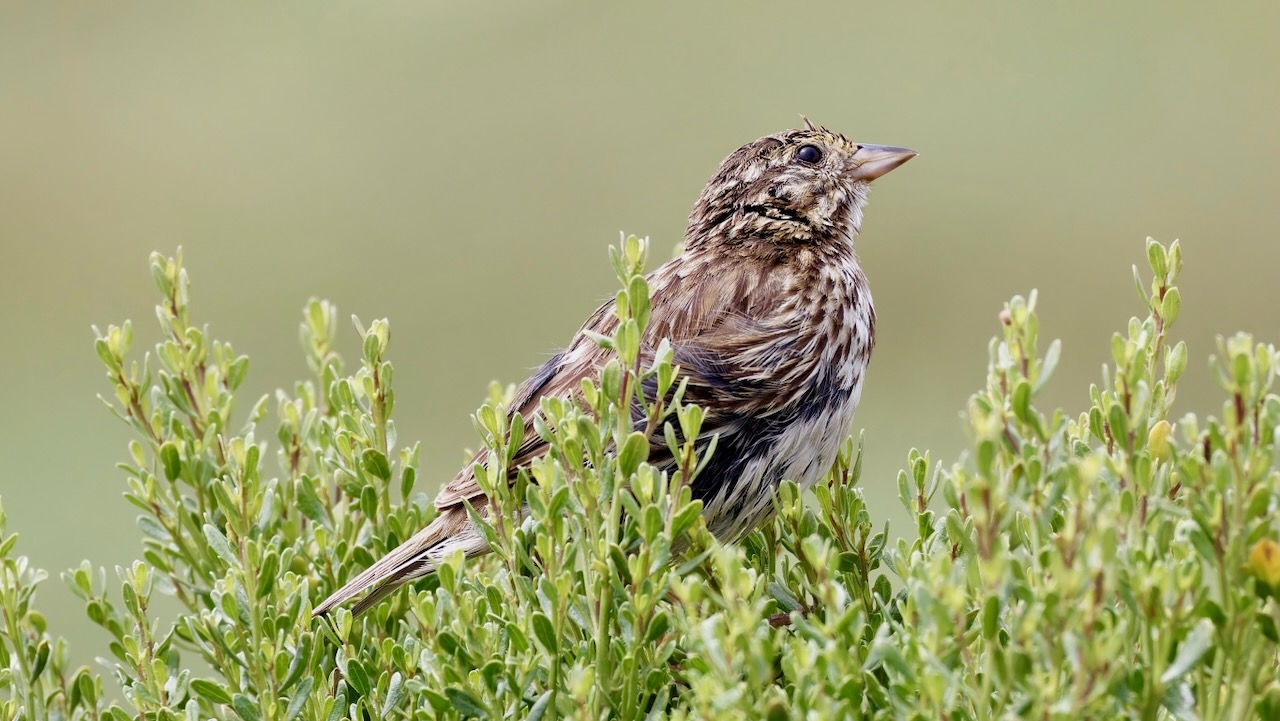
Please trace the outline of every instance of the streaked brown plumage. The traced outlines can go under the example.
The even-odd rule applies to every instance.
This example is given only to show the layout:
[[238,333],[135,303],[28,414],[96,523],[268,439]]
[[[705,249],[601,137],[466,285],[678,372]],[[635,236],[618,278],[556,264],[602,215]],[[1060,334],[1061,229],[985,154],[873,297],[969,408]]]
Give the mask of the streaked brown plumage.
[[[853,419],[874,340],[875,316],[869,289],[853,249],[870,181],[914,157],[913,150],[858,144],[805,120],[805,127],[760,138],[729,155],[704,189],[691,214],[683,253],[649,275],[653,311],[644,346],[650,354],[663,337],[671,340],[675,361],[689,381],[685,399],[706,409],[702,445],[718,434],[718,447],[691,490],[702,499],[708,527],[721,539],[737,538],[770,516],[774,488],[785,478],[807,486],[827,472]],[[468,466],[436,496],[437,519],[318,605],[318,615],[369,590],[353,609],[359,614],[405,582],[432,572],[436,560],[459,549],[470,557],[488,549],[467,518],[464,500],[481,509],[486,501]],[[594,377],[610,356],[583,332],[613,333],[612,300],[597,310],[566,348],[521,385],[511,408],[526,419],[525,440],[512,467],[523,466],[546,451],[531,423],[543,396],[572,396],[584,377]]]

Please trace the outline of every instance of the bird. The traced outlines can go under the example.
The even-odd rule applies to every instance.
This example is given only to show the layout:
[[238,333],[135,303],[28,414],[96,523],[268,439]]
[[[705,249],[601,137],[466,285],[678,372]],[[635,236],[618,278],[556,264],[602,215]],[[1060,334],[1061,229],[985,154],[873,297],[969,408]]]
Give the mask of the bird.
[[[702,453],[716,437],[711,458],[690,485],[693,498],[702,500],[705,525],[720,541],[735,541],[772,516],[774,491],[785,478],[807,488],[829,471],[852,424],[875,339],[876,317],[868,282],[854,250],[871,182],[918,155],[909,148],[857,143],[802,116],[803,126],[758,138],[728,154],[691,209],[682,251],[647,276],[651,297],[651,318],[642,340],[642,355],[651,358],[664,338],[687,385],[682,401],[701,405],[706,416],[695,448]],[[467,516],[466,504],[482,510],[487,500],[468,463],[435,497],[436,518],[315,607],[317,617],[364,594],[351,610],[358,616],[406,582],[432,573],[443,558],[460,550],[467,558],[485,553],[489,546]],[[509,410],[525,419],[524,439],[511,465],[513,474],[545,453],[548,445],[533,428],[543,397],[573,398],[585,379],[593,379],[612,355],[591,334],[612,335],[617,323],[612,299],[599,307],[562,351],[553,356],[518,387]],[[676,465],[669,455],[648,461],[669,472]],[[651,446],[666,448],[661,436]]]

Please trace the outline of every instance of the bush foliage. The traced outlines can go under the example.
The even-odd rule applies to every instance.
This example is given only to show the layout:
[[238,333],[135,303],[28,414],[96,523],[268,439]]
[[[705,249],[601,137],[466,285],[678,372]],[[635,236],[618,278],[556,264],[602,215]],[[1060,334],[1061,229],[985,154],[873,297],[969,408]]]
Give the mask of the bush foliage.
[[[32,569],[0,522],[0,719],[291,719],[566,718],[1225,719],[1280,718],[1277,642],[1280,586],[1280,398],[1271,392],[1280,355],[1243,333],[1220,341],[1211,367],[1226,397],[1218,416],[1167,417],[1189,353],[1168,334],[1180,310],[1181,248],[1148,242],[1149,283],[1135,275],[1143,313],[1112,339],[1111,361],[1077,413],[1034,405],[1060,356],[1057,341],[1041,353],[1034,294],[1007,303],[984,385],[967,404],[972,453],[947,467],[914,450],[897,479],[898,495],[914,521],[901,539],[873,521],[858,487],[861,446],[851,438],[810,506],[789,482],[779,489],[777,519],[736,545],[718,545],[706,531],[688,485],[704,460],[679,439],[697,437],[702,411],[679,402],[680,376],[665,348],[651,368],[638,364],[638,342],[648,314],[644,243],[631,237],[612,253],[622,323],[607,344],[617,357],[583,392],[583,404],[546,399],[537,428],[552,448],[509,489],[503,480],[522,426],[502,410],[512,391],[495,387],[473,422],[496,463],[478,471],[496,511],[480,521],[495,553],[472,561],[452,558],[434,575],[358,619],[342,608],[327,621],[310,619],[312,605],[426,523],[434,511],[419,487],[419,446],[397,443],[387,321],[358,326],[363,356],[352,374],[334,352],[337,310],[320,300],[306,307],[300,339],[314,377],[252,403],[246,418],[233,413],[249,362],[192,320],[182,256],[151,258],[162,340],[141,362],[129,358],[134,333],[128,322],[100,333],[95,345],[114,390],[106,405],[138,432],[122,470],[144,543],[142,559],[110,574],[87,563],[62,575],[103,632],[108,679],[88,667],[71,668],[65,642],[51,635],[32,602],[43,573]],[[648,431],[662,428],[681,463],[670,478],[646,465]],[[644,381],[663,390],[638,429],[629,412]],[[158,619],[151,606],[156,593],[175,596],[182,610],[175,622]]]

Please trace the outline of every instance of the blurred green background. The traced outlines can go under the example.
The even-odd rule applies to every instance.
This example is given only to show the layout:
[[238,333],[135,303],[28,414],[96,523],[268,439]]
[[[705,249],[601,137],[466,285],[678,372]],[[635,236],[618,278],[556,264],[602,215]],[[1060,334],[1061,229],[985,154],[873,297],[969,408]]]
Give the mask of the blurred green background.
[[[0,3],[0,393],[0,492],[23,551],[55,574],[85,558],[110,568],[139,556],[138,534],[116,469],[131,435],[93,396],[108,391],[88,327],[134,318],[141,350],[157,339],[146,254],[185,246],[197,316],[253,359],[243,411],[256,398],[306,373],[295,333],[307,297],[326,296],[345,314],[392,318],[400,439],[423,441],[426,477],[447,480],[475,440],[468,417],[491,379],[518,382],[569,336],[613,285],[605,251],[621,230],[651,237],[660,257],[680,240],[689,206],[722,157],[742,143],[797,123],[799,112],[862,141],[911,146],[922,155],[877,184],[859,248],[875,291],[881,333],[858,421],[868,432],[865,484],[878,517],[897,518],[893,478],[913,445],[951,463],[965,440],[958,413],[984,376],[987,343],[1005,298],[1039,287],[1044,337],[1065,340],[1064,360],[1044,402],[1079,408],[1108,353],[1108,337],[1138,310],[1128,267],[1143,258],[1143,238],[1182,239],[1187,261],[1179,326],[1193,357],[1180,397],[1180,407],[1219,411],[1205,360],[1217,335],[1245,328],[1279,341],[1275,281],[1280,259],[1280,56],[1278,3],[666,3],[629,6],[559,2],[79,3]],[[82,660],[98,653],[104,639],[56,579],[40,595],[55,629],[69,633]]]

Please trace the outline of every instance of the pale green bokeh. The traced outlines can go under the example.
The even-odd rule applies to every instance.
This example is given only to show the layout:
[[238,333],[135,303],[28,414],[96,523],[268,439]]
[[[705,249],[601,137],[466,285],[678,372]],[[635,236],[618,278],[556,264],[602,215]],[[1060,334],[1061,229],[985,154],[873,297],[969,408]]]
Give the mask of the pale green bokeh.
[[[623,230],[650,236],[659,255],[679,241],[690,204],[721,158],[741,143],[797,123],[801,112],[858,140],[910,146],[922,155],[877,184],[859,248],[876,293],[880,335],[859,418],[870,443],[864,477],[875,513],[897,519],[893,477],[913,444],[950,463],[965,440],[957,413],[984,374],[987,342],[1005,297],[1039,287],[1044,336],[1066,342],[1058,377],[1042,402],[1081,407],[1114,332],[1137,309],[1128,266],[1141,261],[1144,237],[1181,238],[1188,264],[1177,336],[1188,340],[1192,359],[1179,403],[1209,413],[1219,407],[1204,363],[1215,335],[1245,328],[1280,341],[1275,278],[1280,265],[1280,53],[1273,38],[1280,14],[1276,3],[1011,3],[639,4],[629,9],[570,3],[191,4],[10,2],[0,7],[0,382],[6,411],[0,423],[0,490],[23,553],[55,573],[86,558],[109,568],[138,556],[138,536],[117,470],[129,433],[93,397],[109,390],[91,346],[90,326],[134,318],[141,349],[156,340],[146,253],[184,245],[194,281],[194,312],[253,359],[247,396],[269,392],[306,372],[295,336],[301,306],[311,294],[331,298],[344,314],[392,318],[400,441],[423,440],[426,478],[447,480],[474,441],[468,416],[491,378],[515,383],[564,341],[613,286],[604,248]],[[56,579],[40,595],[56,631],[69,632],[81,660],[100,653],[104,638]]]

